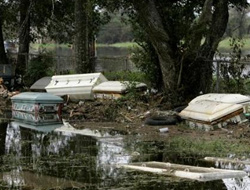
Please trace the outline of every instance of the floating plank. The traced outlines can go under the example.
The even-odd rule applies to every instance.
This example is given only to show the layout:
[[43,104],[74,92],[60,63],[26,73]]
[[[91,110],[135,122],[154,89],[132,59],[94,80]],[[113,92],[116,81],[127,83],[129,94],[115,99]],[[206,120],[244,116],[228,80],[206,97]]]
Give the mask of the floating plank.
[[171,176],[190,179],[200,181],[209,181],[222,179],[231,178],[241,178],[248,175],[247,174],[247,173],[243,171],[237,170],[229,170],[212,168],[200,167],[185,165],[174,164],[170,163],[156,162],[142,162],[140,163],[136,163],[125,165],[121,165],[121,167],[129,169],[137,170],[141,171],[154,173],[162,175]]
[[205,157],[204,160],[212,162],[218,162],[216,161],[220,162],[229,163],[239,164],[250,165],[250,161],[242,160],[241,160],[237,158],[231,159],[233,158],[228,158],[212,157]]

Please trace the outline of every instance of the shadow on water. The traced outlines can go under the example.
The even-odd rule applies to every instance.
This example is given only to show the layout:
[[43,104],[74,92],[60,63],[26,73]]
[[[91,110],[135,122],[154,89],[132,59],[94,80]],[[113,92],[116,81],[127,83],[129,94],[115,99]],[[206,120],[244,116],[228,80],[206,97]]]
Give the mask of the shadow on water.
[[70,128],[66,126],[62,126],[55,129],[45,130],[40,128],[36,128],[16,122],[10,123],[5,123],[0,125],[0,154],[1,158],[0,189],[88,189],[93,190],[98,189],[137,189],[150,190],[154,189],[158,190],[175,189],[231,189],[224,184],[227,183],[233,183],[233,179],[226,182],[221,180],[208,182],[200,182],[176,178],[168,177],[152,174],[126,170],[116,167],[119,164],[124,164],[136,161],[163,161],[163,155],[159,149],[162,150],[164,145],[153,142],[140,142],[137,136],[131,136],[112,131],[111,133],[103,131],[79,130]]

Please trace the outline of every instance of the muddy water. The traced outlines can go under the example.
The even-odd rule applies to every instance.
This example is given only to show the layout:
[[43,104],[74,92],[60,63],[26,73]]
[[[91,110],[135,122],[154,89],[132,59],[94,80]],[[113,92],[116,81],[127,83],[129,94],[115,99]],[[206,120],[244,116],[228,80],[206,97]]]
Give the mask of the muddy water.
[[73,129],[68,126],[44,126],[36,127],[16,122],[5,123],[0,126],[0,189],[81,189],[98,190],[103,189],[107,190],[112,189],[132,189],[154,190],[178,189],[198,189],[232,189],[232,185],[238,189],[248,183],[249,178],[245,178],[240,180],[231,179],[208,182],[200,182],[177,178],[165,177],[158,175],[126,170],[117,167],[118,164],[124,164],[136,161],[161,161],[164,159],[158,151],[154,151],[160,146],[149,142],[146,144],[141,145],[136,136],[121,134],[115,131],[105,132],[104,131],[78,130]]

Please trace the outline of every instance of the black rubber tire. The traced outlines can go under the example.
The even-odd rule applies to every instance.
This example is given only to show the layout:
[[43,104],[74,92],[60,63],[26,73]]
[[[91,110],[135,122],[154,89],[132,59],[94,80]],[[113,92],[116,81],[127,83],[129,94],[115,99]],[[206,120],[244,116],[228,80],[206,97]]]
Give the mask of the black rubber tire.
[[177,112],[178,113],[179,113],[188,106],[186,105],[182,106],[180,106],[173,109],[173,111]]
[[178,121],[177,117],[175,116],[155,116],[157,117],[152,117],[148,118],[145,120],[145,124],[150,125],[175,125]]

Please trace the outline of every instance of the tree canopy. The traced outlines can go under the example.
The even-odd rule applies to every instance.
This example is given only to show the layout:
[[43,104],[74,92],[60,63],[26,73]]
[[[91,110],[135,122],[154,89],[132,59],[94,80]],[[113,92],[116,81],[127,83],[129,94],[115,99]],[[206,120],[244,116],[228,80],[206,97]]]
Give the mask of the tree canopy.
[[[80,19],[86,19],[87,33],[81,36],[87,42],[98,30],[103,21],[100,13],[118,11],[126,14],[133,27],[135,33],[134,38],[144,49],[144,51],[149,57],[145,63],[141,63],[141,67],[150,74],[156,76],[159,89],[165,93],[168,101],[173,103],[185,101],[197,95],[201,92],[206,93],[211,91],[213,67],[213,58],[219,44],[226,30],[229,16],[229,9],[236,6],[239,10],[248,6],[247,0],[159,0],[143,0],[139,1],[131,0],[78,0],[73,2],[81,4],[82,8],[76,9],[72,1],[64,0],[53,1],[47,0],[41,1],[27,0],[13,1],[1,1],[2,15],[2,23],[13,21],[17,18],[19,19],[18,32],[21,49],[21,53],[28,52],[28,48],[27,43],[32,40],[35,36],[26,36],[31,34],[30,29],[37,31],[42,35],[46,35],[61,42],[69,41],[73,40],[78,31],[79,25],[73,20],[81,20],[75,15],[82,9],[88,12]],[[19,18],[14,12],[20,10]],[[3,10],[4,7],[8,7],[8,11]],[[90,47],[85,45],[86,49]]]
[[137,40],[149,44],[144,46],[149,53],[156,56],[154,64],[158,66],[160,71],[162,81],[162,89],[166,94],[167,100],[174,103],[183,101],[192,98],[200,93],[205,93],[210,92],[212,83],[213,63],[213,57],[222,38],[226,29],[229,16],[229,8],[235,6],[239,8],[243,8],[248,6],[247,0],[192,0],[182,0],[176,1],[172,0],[168,1],[162,0],[157,1],[149,0],[136,1],[132,0],[114,1],[110,0],[103,2],[103,6],[113,10],[121,8],[129,15],[131,21],[137,28],[139,36]]

